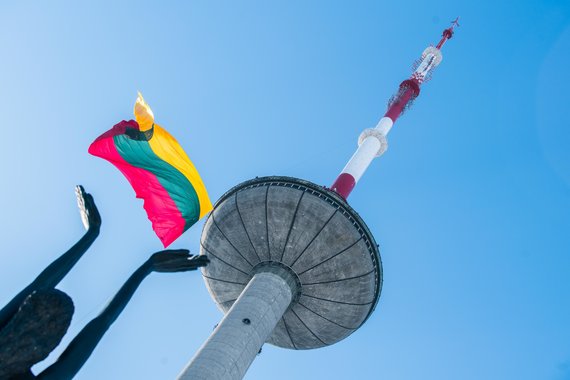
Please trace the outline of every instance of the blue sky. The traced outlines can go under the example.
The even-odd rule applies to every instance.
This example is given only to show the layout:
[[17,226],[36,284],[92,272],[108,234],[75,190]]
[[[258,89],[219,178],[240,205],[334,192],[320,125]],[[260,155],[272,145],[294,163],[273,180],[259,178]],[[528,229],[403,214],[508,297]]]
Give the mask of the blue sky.
[[[404,0],[396,2],[208,2],[124,2],[22,1],[0,4],[0,100],[3,122],[1,210],[0,303],[4,304],[84,233],[76,208],[73,187],[82,183],[94,196],[104,219],[101,236],[59,287],[73,297],[77,311],[62,345],[36,371],[50,364],[84,324],[96,315],[133,270],[161,246],[126,180],[108,162],[87,155],[89,142],[120,120],[130,118],[138,89],[153,108],[157,121],[176,137],[197,166],[214,201],[233,185],[258,175],[291,175],[329,186],[354,151],[360,130],[374,126],[384,112],[387,101],[426,46],[437,43],[441,33],[458,14],[462,27],[443,49],[444,60],[411,109],[391,129],[388,152],[373,163],[349,199],[379,241],[384,269],[384,289],[376,311],[360,330],[334,346],[312,351],[289,351],[265,345],[245,379],[335,379],[358,378],[409,379],[570,379],[570,129],[568,61],[570,57],[570,4],[566,1],[432,1],[428,3]],[[77,379],[171,379],[177,375],[221,318],[198,272],[150,275],[78,375]],[[188,248],[197,253],[202,221],[171,246]]]

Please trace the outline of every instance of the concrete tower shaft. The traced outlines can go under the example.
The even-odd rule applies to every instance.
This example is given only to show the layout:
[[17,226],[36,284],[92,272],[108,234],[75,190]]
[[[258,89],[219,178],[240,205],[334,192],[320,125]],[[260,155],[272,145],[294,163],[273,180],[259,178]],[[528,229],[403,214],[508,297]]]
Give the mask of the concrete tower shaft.
[[214,332],[201,348],[184,370],[180,378],[189,380],[200,379],[241,379],[244,375],[267,338],[271,333],[277,323],[292,301],[297,289],[295,282],[291,280],[290,273],[280,272],[277,266],[275,272],[262,270],[255,274],[234,304],[216,328]]

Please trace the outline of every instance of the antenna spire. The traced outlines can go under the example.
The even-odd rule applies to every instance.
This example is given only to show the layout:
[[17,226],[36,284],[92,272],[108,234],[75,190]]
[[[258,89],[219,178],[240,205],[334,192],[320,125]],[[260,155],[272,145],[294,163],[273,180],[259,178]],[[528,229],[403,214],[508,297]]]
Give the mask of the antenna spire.
[[376,127],[364,130],[359,137],[359,147],[330,188],[346,199],[373,159],[383,154],[388,147],[386,136],[400,115],[413,104],[414,99],[419,96],[421,84],[430,79],[434,69],[441,63],[443,57],[440,50],[444,43],[454,35],[454,28],[459,27],[459,16],[451,24],[451,26],[443,31],[441,39],[436,47],[428,46],[415,66],[412,75],[401,83],[397,92],[389,101],[387,111]]
[[441,40],[439,42],[436,47],[437,49],[441,49],[441,48],[448,39],[451,39],[454,33],[454,28],[460,26],[459,23],[459,17],[456,18],[456,19],[451,22],[451,26],[443,31]]

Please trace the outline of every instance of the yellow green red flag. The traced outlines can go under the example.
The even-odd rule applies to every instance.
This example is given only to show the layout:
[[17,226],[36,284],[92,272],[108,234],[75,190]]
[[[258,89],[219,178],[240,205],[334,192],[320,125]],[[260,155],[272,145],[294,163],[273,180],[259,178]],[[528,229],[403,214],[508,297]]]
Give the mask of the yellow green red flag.
[[107,160],[117,167],[132,185],[137,197],[144,199],[144,207],[155,231],[165,247],[169,245],[198,220],[213,209],[205,187],[198,172],[180,145],[166,130],[155,124],[153,112],[139,93],[134,109],[135,120],[122,121],[96,139],[89,148],[89,153]]

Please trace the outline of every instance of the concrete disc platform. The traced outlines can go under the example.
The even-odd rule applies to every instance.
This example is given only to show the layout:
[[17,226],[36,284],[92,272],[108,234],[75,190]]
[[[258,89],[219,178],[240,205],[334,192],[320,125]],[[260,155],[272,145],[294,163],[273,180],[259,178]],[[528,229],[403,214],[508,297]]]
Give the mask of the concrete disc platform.
[[307,181],[289,177],[264,177],[247,181],[233,188],[220,198],[205,224],[201,241],[201,253],[209,256],[211,263],[202,270],[209,291],[221,310],[227,312],[260,267],[275,265],[290,271],[298,282],[300,290],[274,330],[268,342],[281,347],[295,349],[311,349],[333,344],[348,336],[365,322],[376,306],[382,288],[382,269],[377,243],[359,215],[336,193]]

